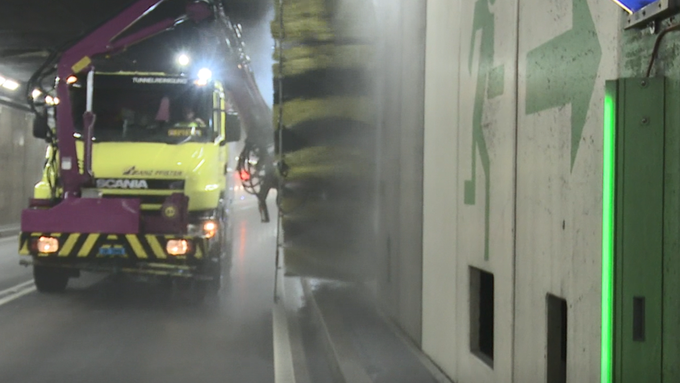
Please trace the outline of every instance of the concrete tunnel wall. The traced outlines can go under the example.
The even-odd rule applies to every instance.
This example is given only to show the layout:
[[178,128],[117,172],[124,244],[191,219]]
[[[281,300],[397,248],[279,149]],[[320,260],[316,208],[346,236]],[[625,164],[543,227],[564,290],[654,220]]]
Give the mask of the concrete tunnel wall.
[[[622,35],[622,12],[612,1],[582,0],[372,0],[380,17],[379,72],[380,182],[381,215],[379,296],[386,311],[455,382],[546,382],[546,294],[566,299],[568,307],[567,380],[573,383],[598,381],[600,362],[600,322],[602,121],[604,81],[621,76],[640,76],[650,43]],[[45,143],[30,136],[32,114],[0,105],[0,225],[15,224],[39,176],[44,158]],[[495,347],[493,368],[470,352],[470,266],[495,274]],[[665,72],[678,82],[678,58],[673,59]],[[660,57],[673,57],[677,42],[662,48]],[[487,236],[486,190],[489,194]]]
[[[567,381],[575,383],[599,381],[600,361],[602,113],[605,80],[618,77],[623,13],[612,1],[580,0],[505,0],[427,0],[423,226],[422,349],[457,383],[547,382],[547,294],[563,298],[567,303]],[[470,266],[494,274],[494,358],[492,367],[471,352]]]
[[28,200],[33,194],[34,184],[40,180],[42,167],[44,162],[46,145],[44,141],[36,139],[32,136],[32,130],[33,114],[29,112],[2,105],[0,107],[0,229],[4,226],[19,226],[21,210],[27,206]]
[[379,259],[377,271],[381,306],[416,343],[420,344],[422,323],[422,193],[424,107],[425,17],[426,3],[420,0],[405,0],[400,2],[389,0],[375,1],[376,14],[380,15],[377,29],[379,33],[376,46],[378,118],[378,196],[380,231],[376,241]]

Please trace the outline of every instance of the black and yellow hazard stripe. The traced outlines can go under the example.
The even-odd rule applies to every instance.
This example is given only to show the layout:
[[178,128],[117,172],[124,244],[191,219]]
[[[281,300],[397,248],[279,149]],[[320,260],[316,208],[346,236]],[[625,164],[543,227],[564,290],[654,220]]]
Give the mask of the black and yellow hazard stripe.
[[[168,235],[134,234],[120,235],[92,233],[88,234],[74,233],[20,233],[20,255],[32,255],[40,257],[52,257],[77,259],[100,258],[104,257],[102,249],[123,249],[116,252],[116,257],[135,258],[139,260],[160,261],[171,259],[184,259],[188,258],[203,259],[206,253],[206,245],[205,240],[186,236]],[[53,254],[39,253],[32,248],[32,242],[41,236],[49,236],[57,239],[59,243],[59,250]],[[166,253],[165,249],[168,239],[185,239],[191,243],[190,252],[184,256],[171,256]]]

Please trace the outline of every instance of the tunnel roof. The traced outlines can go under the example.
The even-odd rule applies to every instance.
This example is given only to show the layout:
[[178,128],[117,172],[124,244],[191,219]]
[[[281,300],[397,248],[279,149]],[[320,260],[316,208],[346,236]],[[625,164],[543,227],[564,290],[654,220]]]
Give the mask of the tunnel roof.
[[133,2],[133,0],[3,0],[0,6],[0,74],[21,81],[26,81],[47,56],[48,52],[92,29]]
[[[49,54],[55,51],[62,51],[77,40],[126,8],[138,0],[0,0],[0,77],[18,81],[21,88],[12,91],[0,86],[0,103],[15,102],[23,103],[25,99],[25,83],[47,58]],[[262,19],[271,5],[271,0],[221,0],[233,21],[247,23]],[[173,36],[167,36],[161,45],[154,39],[155,44],[148,41],[121,56],[135,56],[124,62],[125,57],[112,59],[108,65],[122,65],[119,70],[130,69],[128,63],[133,60],[136,69],[147,70],[143,66],[149,57],[154,57],[153,50],[163,53],[167,46],[176,49],[180,44],[170,42]],[[176,14],[177,8],[183,9],[185,2],[192,0],[167,0],[151,15],[152,19],[161,19]],[[191,32],[182,32],[177,39],[191,41]]]

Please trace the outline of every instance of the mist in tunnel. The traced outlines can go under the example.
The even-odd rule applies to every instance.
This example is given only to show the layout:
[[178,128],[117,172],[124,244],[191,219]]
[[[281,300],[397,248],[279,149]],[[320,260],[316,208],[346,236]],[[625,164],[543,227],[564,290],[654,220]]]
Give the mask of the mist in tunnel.
[[[381,355],[373,342],[374,328],[365,326],[368,313],[377,303],[391,305],[418,318],[416,299],[403,304],[392,296],[404,291],[418,293],[409,277],[421,271],[399,257],[402,253],[418,257],[419,238],[411,233],[420,231],[419,196],[408,194],[408,190],[419,188],[418,152],[423,150],[418,141],[418,74],[414,74],[414,88],[402,84],[410,75],[402,65],[404,31],[387,23],[403,16],[382,10],[402,9],[401,2],[358,0],[224,0],[231,21],[242,24],[246,50],[259,90],[272,111],[271,124],[265,124],[275,144],[276,176],[279,189],[268,200],[272,214],[280,213],[279,220],[260,224],[256,199],[245,192],[233,160],[245,142],[230,143],[229,185],[234,201],[229,221],[233,223],[232,241],[221,270],[225,277],[220,296],[206,303],[211,315],[206,322],[203,312],[181,311],[183,323],[156,305],[146,305],[157,300],[153,290],[132,300],[146,279],[124,281],[130,293],[118,295],[119,280],[83,278],[70,287],[80,293],[57,304],[77,305],[84,295],[88,305],[115,305],[128,311],[114,330],[93,339],[91,349],[120,347],[120,335],[137,328],[129,323],[143,323],[140,317],[157,310],[153,322],[164,324],[169,329],[142,336],[129,335],[130,345],[146,344],[151,352],[174,354],[165,364],[185,358],[180,350],[189,337],[194,341],[183,348],[204,350],[187,360],[201,360],[191,370],[167,372],[180,376],[199,370],[217,379],[228,375],[227,369],[237,370],[240,381],[271,381],[272,339],[271,290],[276,281],[273,271],[275,254],[282,254],[284,278],[310,281],[322,315],[342,321],[372,356]],[[221,54],[197,27],[188,23],[157,39],[151,39],[114,57],[101,57],[96,63],[98,70],[143,72],[161,70],[178,74],[176,58],[184,52],[202,69]],[[384,374],[398,375],[400,371],[418,369],[398,358],[401,365],[382,368]],[[311,318],[299,318],[303,337],[316,330]],[[174,330],[178,324],[197,325],[184,334]],[[419,327],[414,323],[405,323],[406,330]],[[40,298],[34,302],[37,307],[49,298]],[[91,370],[98,373],[100,364],[92,364]],[[399,155],[407,147],[411,157]],[[81,315],[83,323],[96,319]],[[57,333],[58,325],[44,330]],[[412,105],[398,106],[406,98]],[[408,269],[408,275],[399,274],[398,269]],[[418,338],[417,330],[410,332],[414,340]],[[174,340],[176,348],[163,345]],[[218,64],[210,67],[217,76]],[[158,283],[159,292],[167,286]],[[347,298],[362,298],[361,303]],[[57,338],[55,349],[63,342]],[[36,346],[45,341],[34,339]]]
[[273,62],[272,54],[275,43],[270,31],[270,23],[274,16],[274,4],[268,0],[246,1],[240,1],[229,1],[225,3],[227,12],[234,22],[242,24],[243,30],[243,37],[246,45],[245,49],[251,60],[251,66],[254,73],[257,84],[267,104],[271,107],[273,103],[273,78],[271,69]]
[[354,282],[371,282],[375,280],[377,259],[374,249],[376,237],[377,136],[376,67],[375,13],[372,3],[367,1],[336,1],[306,0],[276,2],[276,17],[272,24],[272,33],[277,42],[274,71],[275,108],[274,115],[277,149],[282,165],[280,199],[286,271],[298,275]]
[[271,31],[277,42],[274,70],[274,125],[277,137],[277,149],[287,174],[283,174],[280,198],[286,271],[295,275],[342,282],[383,310],[416,342],[421,340],[423,174],[425,27],[426,10],[424,2],[376,0],[284,0],[273,2],[277,8]]

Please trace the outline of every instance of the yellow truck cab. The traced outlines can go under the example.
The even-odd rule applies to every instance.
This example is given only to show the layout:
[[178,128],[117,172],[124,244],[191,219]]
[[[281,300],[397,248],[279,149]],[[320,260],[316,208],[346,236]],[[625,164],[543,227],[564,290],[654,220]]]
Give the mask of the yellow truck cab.
[[[118,271],[161,275],[198,277],[218,286],[221,275],[221,260],[230,243],[230,223],[227,214],[229,201],[227,172],[229,159],[228,142],[239,141],[241,129],[237,114],[228,111],[227,93],[220,81],[154,73],[94,73],[92,87],[87,86],[88,74],[67,78],[73,118],[78,162],[83,162],[83,118],[88,98],[95,117],[92,142],[92,164],[93,182],[82,190],[82,198],[122,198],[139,199],[143,218],[139,231],[135,234],[107,233],[57,233],[53,236],[60,249],[56,254],[42,253],[34,247],[36,233],[22,233],[21,254],[34,256],[34,265],[50,266],[51,275],[41,278],[36,274],[36,283],[46,291],[59,290],[66,286],[65,275],[74,276],[80,270]],[[60,199],[62,191],[57,180],[58,164],[64,165],[52,144],[47,150],[47,160],[42,179],[35,187],[34,199],[42,201]],[[167,234],[155,224],[174,219],[178,211],[177,206],[169,202],[171,196],[180,195],[188,199],[188,224],[181,236]],[[71,268],[70,274],[54,273],[52,266]],[[87,96],[88,88],[93,95]]]

